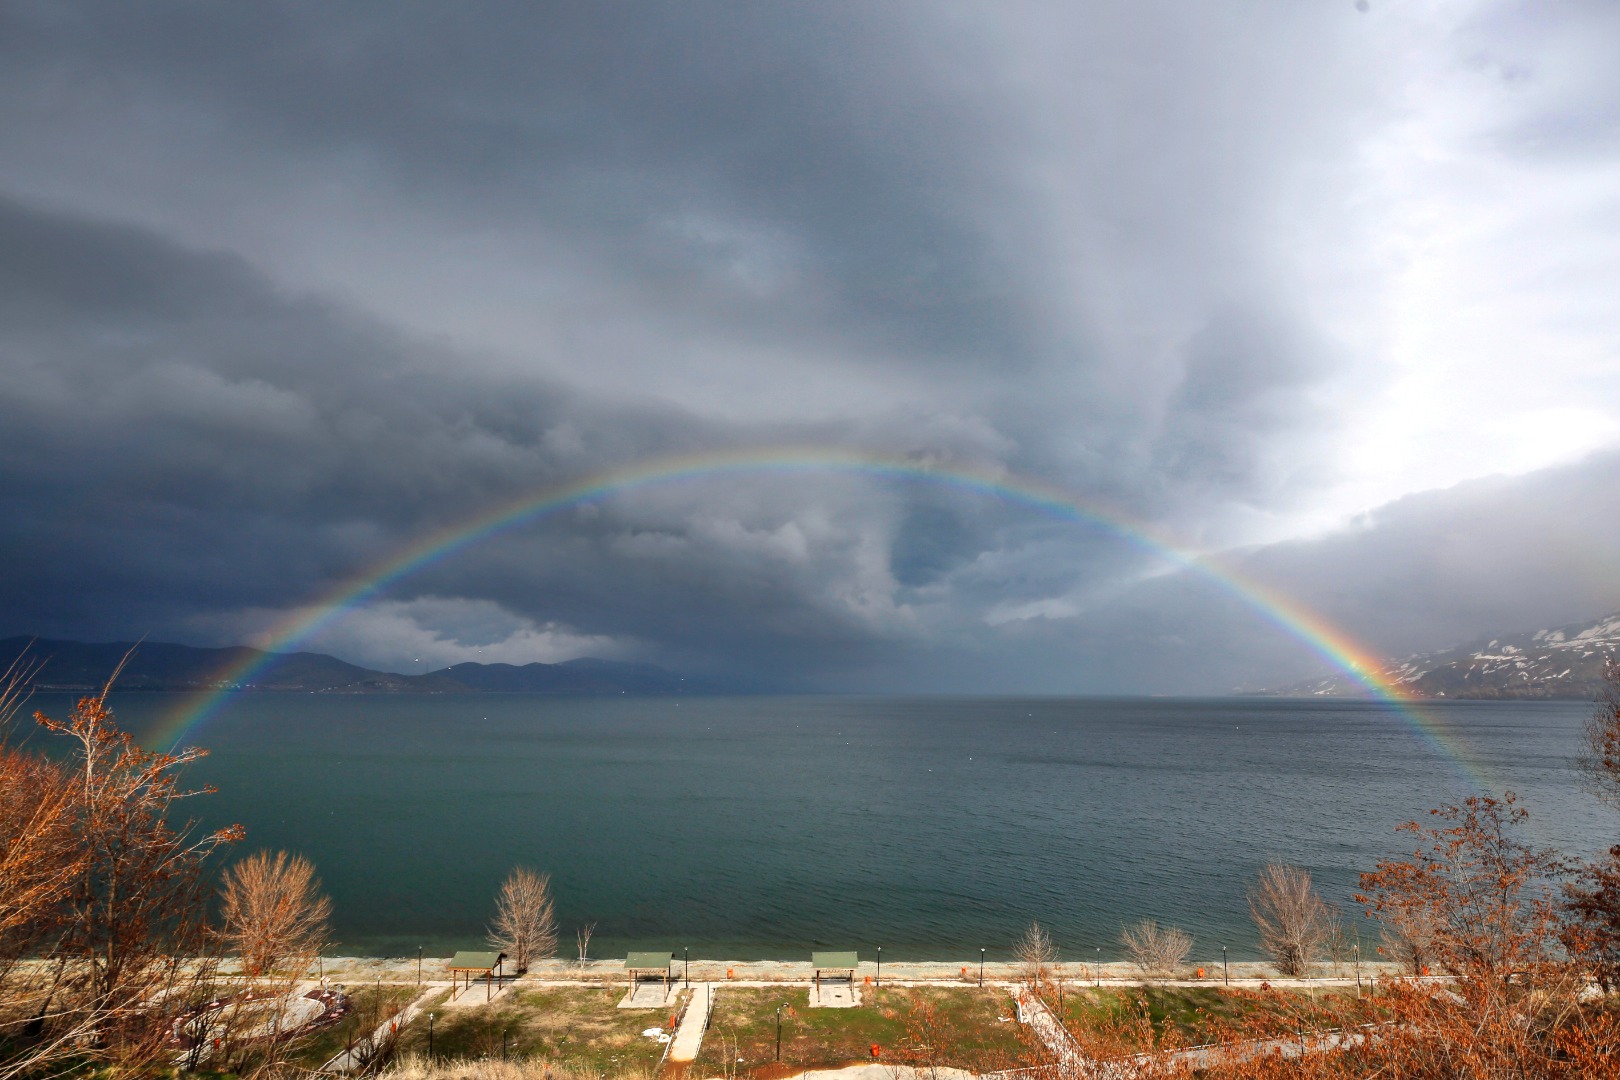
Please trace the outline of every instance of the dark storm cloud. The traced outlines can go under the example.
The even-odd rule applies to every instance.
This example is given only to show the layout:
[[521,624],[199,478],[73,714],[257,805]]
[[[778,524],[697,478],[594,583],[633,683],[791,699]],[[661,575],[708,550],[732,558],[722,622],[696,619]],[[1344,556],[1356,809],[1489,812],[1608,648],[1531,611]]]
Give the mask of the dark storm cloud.
[[[457,355],[396,334],[336,305],[281,293],[238,259],[177,249],[138,229],[68,218],[0,200],[0,357],[0,455],[9,501],[0,529],[5,631],[98,636],[177,632],[237,610],[293,608],[419,537],[512,497],[611,465],[684,450],[764,442],[758,431],[718,428],[672,412],[608,407],[533,379],[517,382],[457,370]],[[401,586],[399,599],[431,594],[495,600],[518,615],[561,624],[582,634],[616,637],[701,669],[718,657],[773,677],[833,662],[876,662],[896,628],[888,555],[889,513],[860,482],[818,483],[812,478],[786,491],[770,480],[721,482],[579,511],[486,544]]]
[[[802,441],[1037,477],[1181,536],[1250,539],[1233,521],[1276,525],[1339,475],[1339,434],[1393,383],[1384,336],[1345,345],[1383,303],[1375,290],[1326,291],[1384,256],[1381,218],[1365,251],[1334,257],[1366,195],[1367,162],[1400,157],[1373,137],[1429,100],[1385,72],[1422,73],[1422,25],[1349,5],[1023,4],[608,5],[52,4],[0,1],[0,556],[0,631],[238,639],[423,536],[545,485],[661,455]],[[640,492],[494,538],[402,582],[338,644],[373,664],[487,648],[612,651],[760,684],[881,689],[1217,688],[1298,659],[1213,593],[1206,597],[1112,534],[975,494],[866,478],[732,478]],[[1448,493],[1427,516],[1405,502],[1341,535],[1251,555],[1284,586],[1391,646],[1512,613],[1566,608],[1579,588],[1549,579],[1540,608],[1494,565],[1460,550],[1450,573],[1427,547],[1491,508]],[[1467,72],[1524,100],[1495,114],[1486,136],[1524,159],[1582,156],[1605,139],[1606,111],[1569,105],[1610,77],[1579,33],[1524,33],[1511,5],[1485,5],[1454,36]],[[1353,574],[1369,584],[1353,598],[1333,591]]]
[[455,358],[397,336],[354,314],[318,301],[282,295],[236,258],[183,251],[138,230],[54,216],[11,202],[0,202],[0,348],[4,348],[4,459],[10,502],[11,566],[37,565],[33,574],[8,577],[29,617],[43,617],[70,590],[49,587],[50,575],[95,566],[133,574],[138,588],[103,598],[105,604],[217,605],[292,598],[438,517],[468,512],[505,494],[513,483],[543,485],[569,467],[568,455],[547,452],[546,441],[560,431],[590,429],[596,453],[634,455],[660,443],[657,423],[593,413],[553,386],[474,386],[454,375]]
[[0,63],[14,92],[51,85],[87,96],[132,94],[144,104],[255,132],[259,151],[361,160],[382,186],[505,229],[543,222],[553,239],[611,262],[614,274],[746,323],[763,315],[757,301],[740,307],[725,298],[755,276],[790,275],[798,287],[770,304],[770,317],[805,333],[830,324],[891,339],[899,355],[930,362],[988,358],[1015,365],[1029,353],[1022,322],[1003,300],[1011,268],[960,201],[986,150],[968,87],[915,79],[906,62],[914,47],[901,28],[866,5],[746,6],[681,4],[446,7],[428,4],[391,5],[385,20],[369,9],[324,5],[152,6],[14,9],[0,37]]
[[[832,362],[873,378],[920,380],[926,385],[885,385],[879,395],[975,411],[1017,443],[1017,467],[1124,492],[1158,486],[1151,429],[1182,374],[1185,339],[1220,337],[1209,313],[1267,288],[1277,270],[1244,238],[1267,217],[1267,167],[1338,110],[1301,92],[1280,108],[1272,82],[1310,80],[1314,69],[1286,51],[1257,53],[1172,6],[1078,14],[1067,22],[1034,5],[1006,19],[920,7],[669,5],[451,8],[393,5],[386,21],[361,8],[262,4],[244,7],[14,8],[0,44],[0,71],[33,159],[63,154],[44,114],[118,147],[126,169],[158,142],[173,148],[200,194],[227,183],[264,197],[228,216],[254,218],[284,197],[253,174],[290,175],[339,201],[354,193],[470,233],[499,235],[523,269],[547,259],[571,302],[546,325],[569,355],[546,358],[553,369],[603,359],[649,376],[629,381],[668,394],[711,385],[705,408],[747,410],[725,378],[678,365],[677,353],[772,356],[787,382]],[[1240,487],[1267,455],[1247,429],[1219,472],[1223,485]],[[1150,43],[1158,67],[1141,70],[1108,54]],[[1107,295],[1091,326],[1070,311],[1079,292]],[[1163,327],[1111,341],[1113,324],[1140,320]],[[1283,36],[1319,30],[1294,15],[1266,29]],[[1072,240],[1053,234],[1051,212],[1077,215]],[[1199,477],[1172,468],[1165,504]],[[512,287],[475,267],[465,289]],[[1197,89],[1219,77],[1223,98]]]

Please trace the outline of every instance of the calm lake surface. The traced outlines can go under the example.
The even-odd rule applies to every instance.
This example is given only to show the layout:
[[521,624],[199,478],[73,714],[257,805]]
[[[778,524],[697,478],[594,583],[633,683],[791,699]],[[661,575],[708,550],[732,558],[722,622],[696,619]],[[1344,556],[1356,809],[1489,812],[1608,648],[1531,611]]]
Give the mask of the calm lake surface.
[[[501,877],[517,863],[552,873],[566,951],[575,925],[594,920],[593,957],[664,947],[713,958],[799,958],[813,945],[884,950],[885,959],[1003,956],[1031,917],[1049,926],[1067,958],[1114,957],[1120,925],[1146,915],[1193,932],[1196,956],[1254,955],[1243,891],[1268,857],[1303,864],[1348,912],[1356,873],[1411,846],[1393,827],[1469,792],[1468,772],[1399,714],[1371,701],[1254,699],[866,699],[832,698],[578,699],[515,695],[384,697],[242,694],[187,739],[212,750],[191,776],[220,790],[193,805],[211,823],[242,822],[252,848],[287,848],[313,858],[335,903],[335,952],[406,954],[425,944],[430,956],[479,943]],[[1605,844],[1616,823],[1578,788],[1570,764],[1591,706],[1579,703],[1435,703],[1423,712],[1494,790],[1514,789],[1532,812],[1530,837],[1581,854]],[[119,720],[139,734],[185,703],[180,695],[115,695]],[[62,716],[66,695],[38,694],[31,705]]]

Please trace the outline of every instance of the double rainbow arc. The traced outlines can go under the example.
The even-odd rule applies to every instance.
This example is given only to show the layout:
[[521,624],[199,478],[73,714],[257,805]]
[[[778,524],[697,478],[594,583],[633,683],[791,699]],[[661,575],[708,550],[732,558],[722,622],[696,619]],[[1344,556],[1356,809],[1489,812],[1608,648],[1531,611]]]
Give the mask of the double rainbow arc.
[[1474,788],[1488,787],[1446,731],[1405,698],[1370,651],[1316,613],[1211,557],[1183,549],[1120,513],[1043,482],[975,468],[922,463],[902,458],[842,448],[782,447],[661,458],[590,475],[572,483],[532,491],[419,538],[389,558],[353,576],[269,630],[263,653],[218,674],[219,688],[165,718],[152,737],[161,744],[176,745],[218,711],[233,691],[276,662],[276,653],[292,650],[405,578],[489,538],[558,513],[641,490],[676,483],[759,475],[838,474],[921,484],[961,491],[1035,509],[1057,518],[1085,524],[1202,577],[1354,679],[1403,718],[1423,741],[1454,765]]

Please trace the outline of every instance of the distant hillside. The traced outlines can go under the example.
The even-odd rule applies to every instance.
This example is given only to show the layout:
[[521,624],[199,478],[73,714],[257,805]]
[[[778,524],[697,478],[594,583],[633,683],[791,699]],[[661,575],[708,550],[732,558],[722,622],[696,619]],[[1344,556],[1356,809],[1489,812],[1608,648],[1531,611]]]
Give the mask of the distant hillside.
[[[1601,688],[1606,661],[1620,659],[1620,612],[1589,622],[1506,635],[1435,653],[1417,655],[1389,663],[1383,671],[1390,681],[1414,697],[1469,699],[1594,699]],[[1309,695],[1348,695],[1365,690],[1341,672],[1265,693]]]
[[0,672],[25,650],[39,668],[33,683],[38,690],[98,690],[131,647],[137,650],[116,684],[122,690],[190,691],[224,689],[357,694],[519,692],[527,693],[652,695],[714,692],[713,686],[699,684],[650,664],[583,658],[556,664],[536,663],[525,665],[463,663],[417,676],[370,670],[323,654],[306,652],[278,654],[246,683],[233,683],[229,674],[271,655],[249,647],[202,648],[166,643],[90,643],[17,637],[0,640]]

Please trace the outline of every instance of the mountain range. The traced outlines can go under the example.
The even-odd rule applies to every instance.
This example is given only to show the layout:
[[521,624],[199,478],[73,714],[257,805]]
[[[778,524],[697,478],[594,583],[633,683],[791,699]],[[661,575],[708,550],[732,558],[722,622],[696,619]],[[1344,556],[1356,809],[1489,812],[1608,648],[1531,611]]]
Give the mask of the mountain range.
[[[1557,699],[1594,700],[1602,688],[1606,664],[1620,659],[1620,612],[1586,622],[1499,636],[1432,653],[1419,654],[1387,662],[1382,673],[1386,681],[1410,697],[1468,699]],[[1365,693],[1365,687],[1343,672],[1262,692],[1280,695],[1352,695]]]
[[[39,690],[99,690],[129,651],[135,650],[115,685],[125,690],[200,691],[224,689],[362,694],[391,693],[463,693],[498,692],[604,695],[612,694],[659,695],[720,692],[718,687],[686,678],[651,664],[584,658],[554,664],[534,663],[526,665],[463,663],[415,676],[367,669],[318,652],[271,654],[245,646],[206,648],[159,642],[88,643],[15,637],[0,640],[0,673],[21,656],[37,667],[32,684]],[[231,673],[248,671],[245,681]]]
[[[32,684],[39,690],[99,690],[127,653],[135,651],[117,680],[118,689],[168,691],[248,690],[350,694],[434,693],[451,694],[490,692],[595,695],[663,695],[724,693],[738,690],[682,676],[652,664],[583,657],[554,664],[463,663],[417,675],[372,670],[315,652],[272,654],[246,646],[207,648],[160,642],[93,643],[16,637],[0,640],[0,675],[21,655],[36,667]],[[1384,662],[1383,681],[1414,698],[1594,700],[1602,688],[1606,663],[1620,661],[1620,612],[1587,622],[1502,635],[1447,649]],[[1279,696],[1352,696],[1366,693],[1365,686],[1344,672],[1253,692]]]

